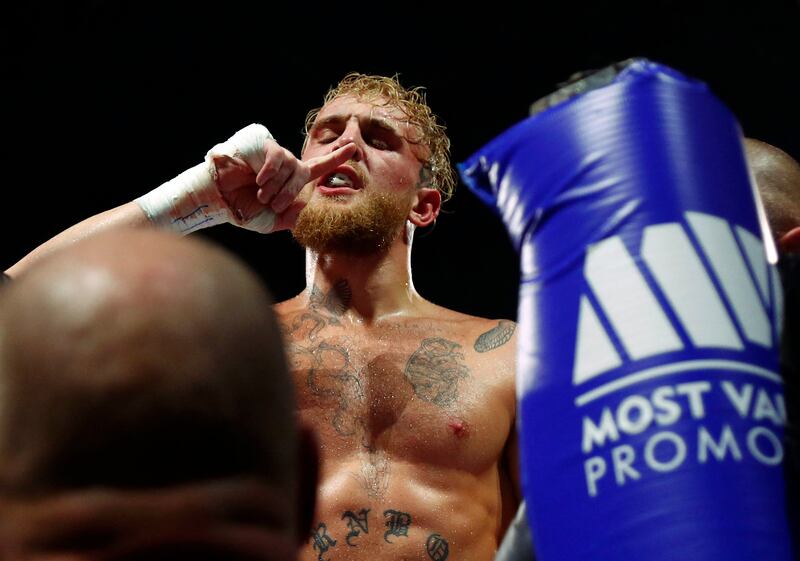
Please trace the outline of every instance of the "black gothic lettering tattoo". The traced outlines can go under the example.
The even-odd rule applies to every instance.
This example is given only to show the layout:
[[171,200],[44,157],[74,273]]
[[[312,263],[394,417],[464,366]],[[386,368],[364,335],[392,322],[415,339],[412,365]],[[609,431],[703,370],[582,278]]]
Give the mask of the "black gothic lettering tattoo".
[[384,533],[384,540],[388,543],[393,544],[388,538],[388,536],[404,537],[408,538],[408,529],[412,522],[412,519],[410,514],[403,512],[389,509],[384,511],[385,525],[387,529]]
[[328,561],[327,559],[323,559],[323,555],[332,547],[336,546],[337,542],[328,533],[326,524],[320,523],[311,533],[311,542],[313,549],[318,552],[318,561]]
[[406,377],[412,386],[416,395],[422,399],[442,407],[450,406],[456,401],[458,389],[457,385],[459,380],[468,377],[469,371],[464,362],[460,344],[441,338],[427,338],[422,341],[419,348],[413,353],[406,364],[405,373]]
[[429,557],[434,561],[445,561],[449,554],[449,544],[440,534],[431,534],[426,541],[426,550]]
[[481,353],[489,351],[499,347],[503,345],[511,339],[516,327],[516,323],[505,320],[500,320],[498,325],[482,334],[477,338],[474,344],[474,349]]
[[430,163],[424,163],[421,168],[419,174],[419,179],[417,184],[417,188],[431,188],[433,185],[433,171],[432,167]]
[[336,401],[336,407],[330,423],[339,435],[347,437],[359,434],[364,435],[363,421],[359,414],[359,405],[366,401],[360,378],[351,365],[346,348],[323,342],[313,349],[303,349],[295,344],[295,352],[302,353],[311,358],[307,378],[307,385],[313,395]]
[[347,545],[353,547],[357,547],[358,544],[352,543],[351,540],[357,537],[362,533],[369,533],[368,528],[368,520],[367,515],[370,509],[362,509],[356,514],[349,510],[343,513],[342,518],[347,520],[347,525],[349,532],[346,537]]

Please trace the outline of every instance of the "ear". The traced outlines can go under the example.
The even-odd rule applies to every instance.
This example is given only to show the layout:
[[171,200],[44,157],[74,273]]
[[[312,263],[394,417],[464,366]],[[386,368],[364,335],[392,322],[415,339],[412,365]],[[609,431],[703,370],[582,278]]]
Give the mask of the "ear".
[[778,246],[781,253],[800,253],[800,227],[795,227],[779,238],[778,242]]
[[298,461],[298,480],[297,539],[299,544],[305,543],[312,528],[316,502],[319,472],[319,458],[316,434],[309,426],[299,422],[298,427],[299,444],[298,449],[299,456]]
[[409,214],[408,220],[416,226],[423,227],[427,226],[434,222],[440,212],[441,206],[441,194],[437,189],[429,188],[419,188],[415,195],[415,201]]

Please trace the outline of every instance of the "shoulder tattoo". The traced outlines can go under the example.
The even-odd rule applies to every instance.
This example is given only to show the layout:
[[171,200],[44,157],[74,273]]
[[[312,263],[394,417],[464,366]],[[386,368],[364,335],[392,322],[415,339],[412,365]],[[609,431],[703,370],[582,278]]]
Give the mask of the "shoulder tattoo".
[[516,327],[516,323],[501,319],[495,327],[481,334],[476,340],[474,344],[474,349],[481,353],[490,351],[503,345],[509,341],[513,335]]

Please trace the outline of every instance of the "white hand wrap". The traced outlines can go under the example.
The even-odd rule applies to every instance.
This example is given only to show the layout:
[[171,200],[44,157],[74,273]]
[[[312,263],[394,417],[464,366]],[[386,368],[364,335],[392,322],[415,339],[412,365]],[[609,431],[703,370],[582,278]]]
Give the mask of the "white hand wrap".
[[185,234],[204,228],[224,223],[230,223],[263,233],[270,233],[274,226],[275,214],[266,208],[256,215],[245,221],[243,217],[234,215],[220,194],[217,184],[218,174],[213,160],[215,156],[227,156],[243,159],[256,174],[264,164],[264,145],[266,140],[274,138],[262,124],[251,124],[237,132],[225,142],[214,146],[206,155],[204,162],[189,169],[136,200],[150,221],[157,226]]

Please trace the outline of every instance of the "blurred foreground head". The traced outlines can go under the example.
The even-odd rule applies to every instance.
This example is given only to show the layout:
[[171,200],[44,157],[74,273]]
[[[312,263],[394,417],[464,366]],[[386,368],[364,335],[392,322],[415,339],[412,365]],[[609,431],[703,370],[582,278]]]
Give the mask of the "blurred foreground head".
[[[298,531],[298,489],[309,485],[297,481],[298,441],[294,418],[294,403],[280,336],[267,291],[251,271],[225,251],[205,243],[151,231],[123,231],[88,239],[43,261],[0,292],[0,533],[0,544],[17,543],[19,555],[23,550],[109,552],[75,559],[161,559],[183,559],[260,559],[260,552],[230,557],[227,550],[245,552],[249,547],[229,546],[263,540],[256,529],[272,529],[270,556],[285,550],[280,539],[288,535],[290,552]],[[234,532],[237,538],[224,539],[224,528]]]
[[778,247],[780,253],[793,253],[800,252],[800,164],[783,151],[769,144],[758,140],[747,138],[744,142],[746,155],[749,167],[753,175],[763,202],[770,227]]

